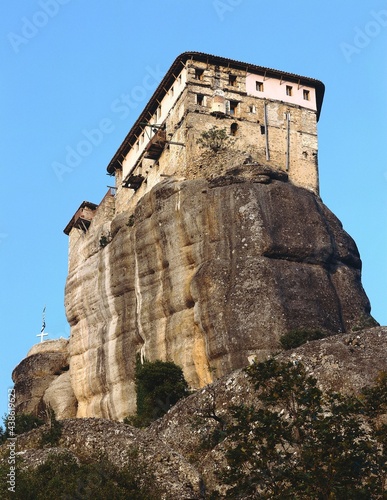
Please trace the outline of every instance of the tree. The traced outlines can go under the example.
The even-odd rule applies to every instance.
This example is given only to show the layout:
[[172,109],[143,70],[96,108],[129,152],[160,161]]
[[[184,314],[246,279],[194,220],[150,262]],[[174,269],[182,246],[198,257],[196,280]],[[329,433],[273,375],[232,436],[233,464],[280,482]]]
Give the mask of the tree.
[[162,416],[180,399],[189,395],[188,385],[185,379],[181,368],[172,362],[165,362],[158,360],[154,362],[144,361],[142,364],[138,358],[136,365],[136,372],[135,377],[136,387],[137,415],[126,420],[126,422],[136,426],[143,427],[148,425],[153,421]]
[[68,452],[54,453],[50,454],[45,462],[32,469],[18,467],[16,487],[15,493],[7,491],[7,474],[10,468],[6,465],[0,465],[0,499],[30,500],[75,499],[104,499],[109,498],[119,500],[131,499],[136,500],[155,500],[161,498],[162,494],[156,483],[153,468],[142,460],[135,449],[128,454],[128,461],[119,468],[104,457],[98,460],[82,462]]
[[387,373],[383,371],[379,375],[374,386],[363,389],[361,396],[364,406],[364,411],[368,418],[368,422],[371,427],[372,434],[376,442],[374,477],[374,490],[375,498],[385,498],[387,487],[387,425],[386,421],[387,409]]
[[45,409],[45,418],[47,429],[42,433],[41,438],[41,445],[44,446],[49,445],[54,446],[58,445],[60,438],[62,434],[62,423],[56,419],[55,413],[52,407],[49,404]]
[[263,363],[255,363],[246,369],[257,395],[257,404],[253,406],[239,405],[230,408],[231,422],[227,429],[227,437],[225,441],[228,469],[222,480],[230,486],[226,498],[324,499],[358,499],[383,498],[386,472],[386,428],[380,425],[370,428],[365,418],[366,411],[374,411],[374,417],[387,409],[384,405],[377,406],[375,399],[387,402],[387,377],[374,390],[364,393],[362,397],[346,396],[331,392],[323,393],[317,386],[316,380],[308,374],[306,368],[300,363],[283,363],[271,359]]
[[26,413],[20,413],[15,415],[12,427],[13,427],[13,436],[10,435],[9,431],[9,427],[8,420],[10,416],[6,414],[3,418],[4,427],[0,427],[0,444],[6,441],[9,437],[13,437],[20,434],[27,432],[40,426],[44,424],[44,421],[38,417],[32,414]]
[[292,349],[298,347],[303,344],[307,342],[324,338],[327,335],[322,332],[318,330],[296,329],[297,330],[292,330],[280,336],[280,343],[284,349]]

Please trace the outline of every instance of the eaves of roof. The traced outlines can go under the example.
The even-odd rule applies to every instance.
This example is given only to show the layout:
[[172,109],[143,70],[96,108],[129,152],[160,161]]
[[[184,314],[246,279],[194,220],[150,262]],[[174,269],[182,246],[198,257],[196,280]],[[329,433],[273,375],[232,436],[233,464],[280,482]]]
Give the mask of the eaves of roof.
[[98,205],[87,201],[83,201],[77,210],[72,218],[66,226],[64,230],[62,231],[68,236],[73,226],[76,221],[76,217],[79,212],[84,208],[89,208],[94,211],[98,208]]
[[152,96],[113,157],[107,168],[108,174],[113,174],[116,169],[120,167],[121,163],[143,130],[143,123],[153,116],[160,102],[187,61],[192,60],[218,65],[253,73],[258,74],[266,75],[267,77],[282,78],[287,81],[297,83],[315,88],[316,92],[317,116],[317,120],[319,119],[325,90],[324,84],[319,80],[269,68],[255,65],[205,53],[197,52],[184,52],[177,57],[162,80]]

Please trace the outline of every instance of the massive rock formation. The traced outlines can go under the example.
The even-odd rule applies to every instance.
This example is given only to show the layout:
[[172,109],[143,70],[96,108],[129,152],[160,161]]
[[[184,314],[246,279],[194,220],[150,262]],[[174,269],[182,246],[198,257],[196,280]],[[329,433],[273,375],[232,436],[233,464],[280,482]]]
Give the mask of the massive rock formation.
[[[97,462],[102,456],[121,468],[130,461],[130,453],[137,452],[146,472],[150,466],[154,472],[154,481],[162,490],[161,499],[175,500],[207,498],[212,491],[222,490],[222,473],[226,473],[225,452],[228,440],[214,440],[214,430],[219,428],[219,421],[229,422],[231,405],[257,405],[257,395],[243,370],[236,370],[179,402],[162,418],[154,422],[149,428],[142,430],[120,423],[99,419],[69,419],[62,422],[62,432],[56,448],[41,447],[41,436],[48,427],[39,428],[17,437],[17,448],[19,452],[18,467],[35,467],[46,461],[50,453],[69,453],[82,462]],[[324,391],[338,391],[343,394],[359,394],[362,388],[374,385],[377,376],[386,371],[387,359],[386,327],[379,327],[348,334],[340,334],[305,344],[298,348],[280,353],[276,358],[282,361],[299,361],[306,367],[308,374],[316,378],[318,387]],[[8,460],[9,454],[8,443],[0,447],[0,465]],[[230,498],[224,492],[221,498]]]
[[263,359],[270,353],[280,350],[280,335],[292,329],[320,330],[328,335],[351,331],[369,318],[370,305],[360,282],[361,264],[355,243],[342,228],[341,223],[314,194],[288,182],[285,173],[253,165],[244,166],[218,178],[183,181],[168,179],[157,185],[139,201],[134,213],[124,212],[104,224],[91,224],[86,234],[81,235],[73,248],[66,288],[66,314],[71,327],[70,349],[70,368],[71,382],[78,405],[77,415],[121,419],[135,410],[134,366],[137,353],[148,359],[172,360],[182,367],[186,378],[192,387],[200,387],[248,363],[251,358]]
[[16,402],[16,409],[18,413],[32,413],[38,415],[42,415],[49,404],[59,419],[75,417],[77,409],[77,404],[71,384],[69,369],[68,339],[57,339],[37,344],[31,348],[26,357],[13,371],[12,378],[15,384]]

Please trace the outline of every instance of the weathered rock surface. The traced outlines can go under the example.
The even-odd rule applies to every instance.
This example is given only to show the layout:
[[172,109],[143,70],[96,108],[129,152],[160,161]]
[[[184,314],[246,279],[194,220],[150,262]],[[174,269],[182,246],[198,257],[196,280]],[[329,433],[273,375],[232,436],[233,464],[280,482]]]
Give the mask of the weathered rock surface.
[[[235,404],[256,404],[256,395],[243,370],[237,370],[220,379],[180,401],[163,417],[143,431],[120,423],[99,419],[76,419],[63,421],[63,430],[56,453],[68,451],[78,458],[88,461],[104,456],[119,467],[127,463],[129,451],[137,449],[141,459],[154,468],[157,484],[167,492],[163,498],[173,500],[205,498],[205,493],[219,487],[219,473],[225,465],[224,443],[208,445],[211,434],[219,424],[213,417],[227,418],[227,408]],[[379,373],[387,370],[387,327],[377,327],[349,334],[341,334],[305,344],[301,347],[278,354],[277,359],[285,361],[301,361],[323,390],[339,391],[345,394],[357,394],[364,387],[372,386]],[[51,449],[41,449],[39,442],[42,428],[17,437],[17,449],[26,467],[34,467],[45,461]],[[7,458],[8,450],[4,444],[0,453]]]
[[42,449],[40,442],[42,433],[46,428],[40,428],[20,436],[17,442],[17,448],[26,467],[36,467],[45,461],[51,453],[63,453],[68,452],[81,461],[96,461],[103,457],[119,467],[124,467],[131,460],[130,453],[136,451],[141,462],[148,465],[153,474],[157,485],[164,493],[160,500],[179,499],[195,499],[200,498],[201,484],[201,476],[194,466],[187,461],[181,454],[175,451],[156,437],[149,435],[143,431],[121,423],[95,418],[88,418],[84,419],[62,420],[62,435],[57,447],[51,449],[46,447]]
[[71,383],[70,371],[66,371],[53,380],[44,393],[43,400],[46,406],[50,406],[54,411],[57,418],[62,419],[71,418],[76,416],[77,408],[77,403]]
[[149,359],[171,360],[182,367],[186,378],[192,387],[200,387],[248,363],[251,358],[263,359],[270,353],[280,350],[279,336],[292,329],[318,329],[329,335],[351,331],[352,327],[369,318],[370,305],[361,284],[361,263],[356,246],[339,221],[313,193],[286,182],[286,176],[255,165],[246,165],[243,171],[236,169],[226,175],[209,180],[174,181],[170,179],[157,185],[140,200],[133,215],[126,211],[103,225],[91,225],[87,233],[80,237],[73,248],[66,288],[66,314],[71,327],[70,350],[70,368],[71,382],[78,404],[77,415],[120,419],[135,411],[134,365],[137,352]]
[[38,343],[32,346],[28,352],[26,357],[36,354],[46,353],[59,352],[63,353],[68,357],[68,348],[69,340],[62,338],[54,340],[46,340],[43,342]]
[[35,345],[31,348],[26,357],[14,370],[12,374],[16,395],[16,411],[20,413],[32,413],[38,415],[43,413],[47,405],[51,405],[58,419],[73,417],[77,414],[77,402],[71,385],[69,369],[68,339],[57,339],[43,342]]
[[[211,488],[215,488],[219,480],[216,475],[225,465],[224,448],[222,443],[206,451],[206,446],[213,431],[219,424],[213,417],[214,413],[218,418],[225,418],[227,423],[227,408],[233,405],[256,405],[256,393],[243,370],[237,370],[179,402],[161,419],[155,422],[148,430],[149,434],[158,438],[191,462],[195,464],[203,479],[204,484]],[[359,394],[361,388],[373,386],[378,375],[387,370],[387,327],[378,327],[351,334],[343,334],[308,343],[298,348],[281,353],[276,358],[281,361],[298,361],[304,364],[310,375],[317,379],[320,390],[339,392],[343,394]]]

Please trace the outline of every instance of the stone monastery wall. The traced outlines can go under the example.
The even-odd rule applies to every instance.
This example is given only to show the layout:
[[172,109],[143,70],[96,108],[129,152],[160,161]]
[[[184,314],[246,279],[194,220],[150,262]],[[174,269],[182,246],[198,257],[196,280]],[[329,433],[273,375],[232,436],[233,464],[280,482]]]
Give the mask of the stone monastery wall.
[[[205,166],[196,161],[204,152],[196,142],[202,133],[212,127],[224,128],[234,141],[233,149],[239,152],[225,167],[230,168],[247,157],[257,162],[288,171],[289,177],[294,183],[318,193],[316,96],[314,88],[275,78],[257,75],[240,70],[222,67],[193,60],[189,62],[175,79],[154,113],[147,121],[133,146],[122,161],[122,173],[116,174],[117,200],[117,212],[123,210],[136,203],[141,196],[166,176],[174,176],[188,178],[211,176],[211,171],[205,171]],[[157,158],[148,159],[147,147],[161,129],[165,133],[164,146]],[[140,176],[145,179],[137,191],[122,188],[122,181],[132,176]]]
[[[115,177],[115,189],[109,192],[88,222],[87,227],[98,228],[103,238],[109,238],[109,231],[103,226],[110,223],[114,216],[124,212],[133,213],[140,199],[156,185],[170,176],[178,180],[203,178],[210,179],[242,164],[259,164],[286,171],[290,181],[315,193],[319,193],[317,150],[317,121],[321,105],[321,83],[307,78],[249,65],[244,66],[231,60],[208,56],[205,61],[202,54],[191,57],[187,60],[177,58],[116,154],[108,168],[109,173]],[[208,131],[213,127],[224,129],[229,139],[225,150],[214,152],[197,143],[204,132]],[[84,234],[85,226],[83,222],[67,232],[70,237],[70,263],[72,252],[77,251],[77,242]]]

